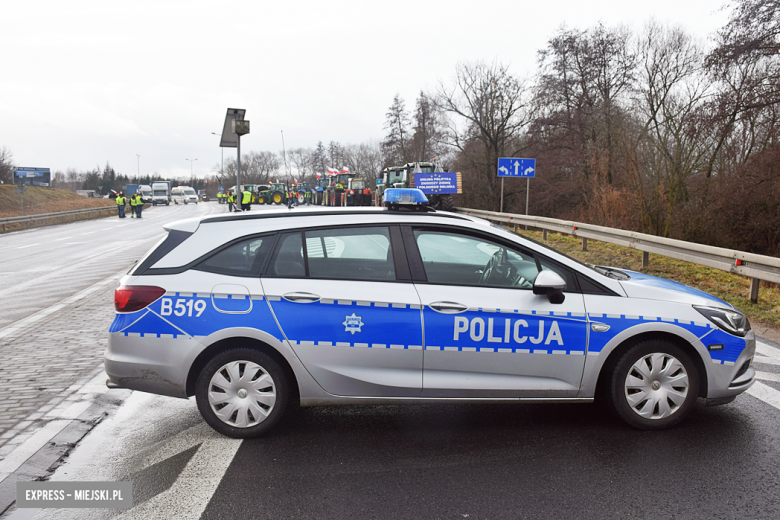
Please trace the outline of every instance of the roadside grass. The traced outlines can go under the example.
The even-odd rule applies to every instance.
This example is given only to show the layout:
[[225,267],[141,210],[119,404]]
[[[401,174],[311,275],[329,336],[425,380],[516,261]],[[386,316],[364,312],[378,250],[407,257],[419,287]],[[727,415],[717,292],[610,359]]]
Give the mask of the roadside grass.
[[[69,190],[56,188],[28,187],[23,199],[24,205],[24,215],[32,215],[116,205],[114,201],[109,199],[91,198],[83,197]],[[15,193],[15,185],[0,185],[0,218],[22,216],[20,195]]]
[[627,269],[673,280],[707,292],[733,305],[745,313],[752,322],[775,329],[780,328],[780,290],[777,284],[761,281],[758,303],[754,305],[749,299],[750,278],[707,267],[650,253],[648,268],[642,269],[642,252],[634,249],[588,239],[587,251],[582,251],[582,238],[550,232],[545,242],[542,231],[525,231],[519,228],[518,232],[579,260],[586,263]]

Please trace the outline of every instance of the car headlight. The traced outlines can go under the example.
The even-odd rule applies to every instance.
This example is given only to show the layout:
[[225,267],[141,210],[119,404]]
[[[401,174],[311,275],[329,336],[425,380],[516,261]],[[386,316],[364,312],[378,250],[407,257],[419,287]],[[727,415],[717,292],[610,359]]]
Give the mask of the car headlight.
[[750,324],[746,316],[740,312],[734,310],[697,306],[693,306],[696,310],[716,325],[721,329],[729,333],[737,336],[744,337],[751,329]]

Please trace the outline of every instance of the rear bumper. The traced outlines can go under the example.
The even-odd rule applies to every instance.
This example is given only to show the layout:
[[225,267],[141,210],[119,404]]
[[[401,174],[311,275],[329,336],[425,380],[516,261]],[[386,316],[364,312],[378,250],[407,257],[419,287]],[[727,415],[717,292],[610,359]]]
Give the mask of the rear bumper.
[[192,362],[204,347],[195,339],[181,335],[176,337],[159,337],[155,334],[134,334],[126,336],[122,333],[109,333],[108,347],[104,355],[104,364],[106,372],[112,382],[120,387],[174,397],[186,398],[186,382]]

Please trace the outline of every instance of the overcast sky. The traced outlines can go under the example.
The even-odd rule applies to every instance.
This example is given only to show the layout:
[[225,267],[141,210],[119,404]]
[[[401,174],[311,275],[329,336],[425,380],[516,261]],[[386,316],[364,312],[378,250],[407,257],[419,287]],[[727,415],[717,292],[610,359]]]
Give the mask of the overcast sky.
[[[571,28],[590,28],[600,21],[610,27],[621,23],[639,31],[649,19],[681,26],[704,41],[729,20],[725,0],[656,0],[649,2],[606,0],[549,0],[542,2],[484,0],[468,1],[236,1],[228,2],[137,0],[131,2],[91,1],[2,1],[2,29],[0,35],[0,145],[10,149],[18,166],[88,169],[109,162],[119,173],[134,174],[140,157],[140,172],[176,176],[189,176],[191,158],[196,176],[206,176],[220,160],[218,140],[227,107],[246,109],[252,133],[242,139],[242,150],[281,151],[283,130],[287,149],[337,141],[346,144],[382,139],[385,112],[398,92],[410,110],[420,90],[432,90],[440,81],[451,82],[457,62],[479,60],[504,62],[518,76],[535,74],[537,53],[564,23]],[[225,155],[235,156],[235,149],[225,149]]]

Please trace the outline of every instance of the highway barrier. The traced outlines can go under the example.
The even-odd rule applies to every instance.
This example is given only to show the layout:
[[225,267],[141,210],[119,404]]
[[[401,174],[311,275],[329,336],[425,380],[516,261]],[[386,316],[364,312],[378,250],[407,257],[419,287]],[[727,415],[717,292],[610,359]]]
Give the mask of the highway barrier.
[[531,227],[543,230],[545,240],[547,231],[554,231],[580,237],[582,241],[582,251],[587,250],[587,240],[591,239],[623,246],[643,251],[643,267],[649,266],[649,252],[718,269],[751,278],[749,297],[755,304],[758,300],[760,280],[780,283],[780,258],[694,243],[635,232],[589,224],[543,217],[463,208],[456,208],[456,212],[471,215],[491,221],[509,225]]
[[116,205],[109,206],[67,211],[44,214],[4,218],[0,219],[0,223],[3,231],[7,231],[13,225],[21,225],[25,228],[29,227],[34,223],[44,222],[36,225],[49,225],[49,224],[80,220],[82,216],[87,216],[87,218],[91,218],[90,214],[97,213],[97,217],[105,216],[116,215],[118,211]]

